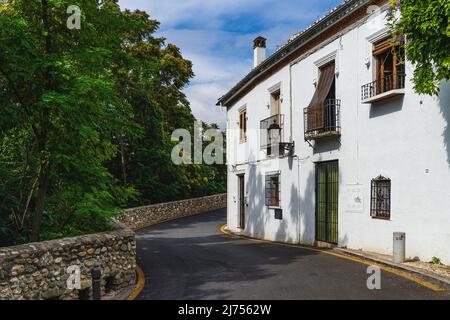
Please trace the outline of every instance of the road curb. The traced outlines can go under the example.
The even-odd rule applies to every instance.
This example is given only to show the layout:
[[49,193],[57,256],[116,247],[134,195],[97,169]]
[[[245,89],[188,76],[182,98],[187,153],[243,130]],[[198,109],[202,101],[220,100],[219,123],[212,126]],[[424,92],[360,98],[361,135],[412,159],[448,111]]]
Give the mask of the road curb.
[[442,285],[446,286],[450,286],[450,280],[444,278],[415,268],[400,264],[398,264],[384,260],[368,256],[342,248],[335,248],[334,250],[343,254],[359,258],[364,260],[376,262],[376,263],[407,272],[415,274],[417,276],[427,279],[431,281],[440,283]]
[[[333,256],[369,266],[374,265],[378,267],[382,270],[393,274],[411,281],[436,292],[442,292],[446,290],[440,285],[436,284],[436,279],[429,279],[430,277],[419,275],[406,269],[399,268],[393,264],[393,266],[383,263],[368,259],[363,259],[361,256],[345,254],[335,249],[324,249],[296,244],[259,239],[233,233],[228,229],[226,224],[219,227],[219,231],[224,234],[236,238],[245,239],[261,243],[280,245],[290,247],[303,249],[317,252]],[[441,285],[442,282],[438,281]]]
[[136,282],[135,286],[133,290],[126,300],[132,300],[136,299],[143,289],[145,285],[145,275],[142,269],[137,265],[136,266]]

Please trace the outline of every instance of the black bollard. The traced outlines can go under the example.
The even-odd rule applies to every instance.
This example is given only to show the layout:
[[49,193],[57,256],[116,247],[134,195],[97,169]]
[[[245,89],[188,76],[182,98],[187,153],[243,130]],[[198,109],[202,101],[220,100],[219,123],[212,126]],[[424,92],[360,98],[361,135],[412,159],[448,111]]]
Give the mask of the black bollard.
[[92,280],[92,300],[101,300],[101,270],[100,266],[96,265],[92,268],[91,272]]

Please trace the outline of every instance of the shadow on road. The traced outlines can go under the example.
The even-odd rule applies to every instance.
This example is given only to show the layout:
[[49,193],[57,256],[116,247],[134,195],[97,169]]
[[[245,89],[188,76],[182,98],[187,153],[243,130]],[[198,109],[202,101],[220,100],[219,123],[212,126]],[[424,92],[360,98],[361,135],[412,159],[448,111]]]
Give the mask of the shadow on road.
[[137,232],[138,262],[146,275],[146,284],[138,299],[163,300],[175,300],[179,299],[192,300],[220,299],[231,300],[270,299],[274,300],[283,299],[449,299],[447,295],[436,293],[413,282],[389,273],[382,273],[382,290],[368,290],[367,285],[367,266],[314,251],[246,240],[221,234],[218,229],[226,221],[226,210],[220,210],[215,212],[169,222]]

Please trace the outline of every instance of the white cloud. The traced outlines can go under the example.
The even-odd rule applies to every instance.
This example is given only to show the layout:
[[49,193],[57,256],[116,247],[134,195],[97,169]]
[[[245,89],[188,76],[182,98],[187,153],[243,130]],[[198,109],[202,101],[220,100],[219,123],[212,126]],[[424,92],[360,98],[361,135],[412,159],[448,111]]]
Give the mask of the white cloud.
[[137,0],[120,0],[121,6],[125,8],[137,8],[144,9],[150,13],[152,17],[156,18],[164,25],[169,28],[184,22],[194,23],[196,19],[198,23],[205,27],[212,28],[222,24],[221,15],[237,14],[250,11],[260,12],[263,8],[267,7],[267,4],[274,1],[268,0],[260,0],[256,1],[250,0],[172,0],[157,1]]
[[171,0],[159,1],[137,0],[119,0],[122,8],[139,9],[147,11],[152,18],[161,22],[161,28],[156,35],[166,37],[168,42],[173,43],[181,48],[184,57],[192,61],[195,75],[185,92],[190,101],[192,111],[197,118],[209,123],[214,122],[225,128],[225,114],[219,107],[215,106],[218,98],[224,94],[252,69],[252,40],[258,35],[264,35],[268,40],[268,54],[272,53],[277,46],[287,41],[289,36],[301,30],[336,4],[339,0],[318,1],[314,0],[281,0]]
[[218,97],[220,97],[229,88],[222,84],[216,83],[204,83],[200,84],[191,84],[185,91],[190,101],[193,112],[196,117],[208,123],[217,123],[224,130],[226,126],[226,115],[224,109],[215,105]]

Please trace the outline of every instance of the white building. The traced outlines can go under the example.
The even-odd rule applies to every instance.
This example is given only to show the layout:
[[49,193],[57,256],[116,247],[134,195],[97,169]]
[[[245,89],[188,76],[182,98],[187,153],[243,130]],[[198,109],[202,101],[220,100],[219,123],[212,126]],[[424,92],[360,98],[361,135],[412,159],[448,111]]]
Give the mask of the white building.
[[228,206],[228,226],[231,231],[263,239],[310,245],[332,244],[342,247],[392,254],[393,232],[406,232],[406,257],[429,261],[433,256],[450,265],[450,85],[443,83],[439,97],[420,96],[414,92],[411,81],[413,66],[402,61],[402,50],[393,50],[388,38],[384,9],[388,1],[348,0],[291,40],[265,60],[265,38],[259,37],[254,41],[255,68],[217,103],[227,108]]

